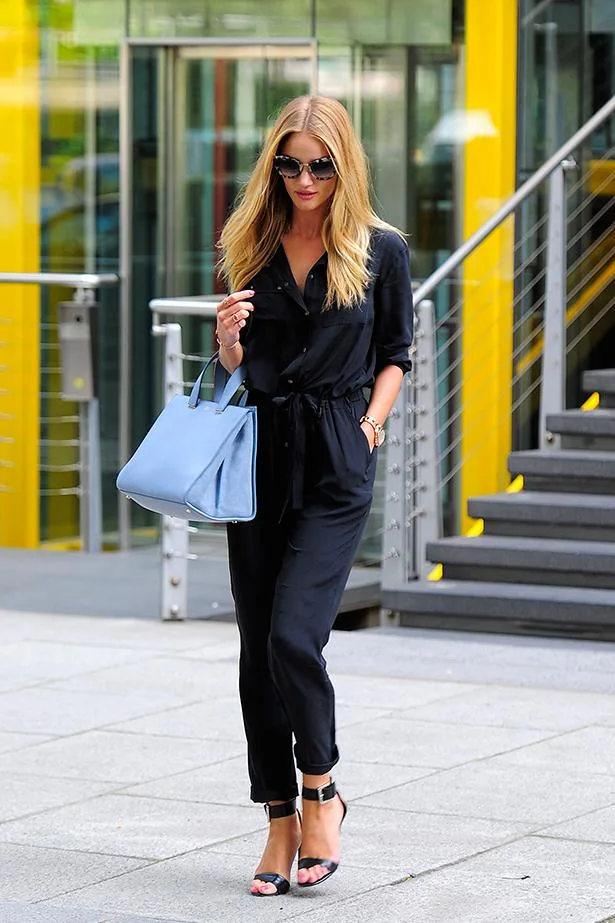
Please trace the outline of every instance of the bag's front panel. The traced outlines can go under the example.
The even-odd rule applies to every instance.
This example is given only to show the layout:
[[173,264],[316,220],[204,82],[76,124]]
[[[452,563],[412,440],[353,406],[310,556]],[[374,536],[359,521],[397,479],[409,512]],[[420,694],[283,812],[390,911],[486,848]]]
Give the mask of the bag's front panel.
[[256,511],[255,481],[256,441],[256,408],[249,407],[242,411],[245,415],[243,424],[233,440],[227,443],[224,457],[220,458],[214,470],[213,464],[192,486],[186,498],[191,506],[209,518],[219,521],[237,520],[242,521],[254,518]]

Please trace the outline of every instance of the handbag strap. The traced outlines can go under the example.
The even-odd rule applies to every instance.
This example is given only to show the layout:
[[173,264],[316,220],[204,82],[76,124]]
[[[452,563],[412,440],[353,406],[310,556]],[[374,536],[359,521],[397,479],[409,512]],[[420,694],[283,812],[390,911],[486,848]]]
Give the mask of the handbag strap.
[[[224,386],[224,370],[219,360],[215,366],[214,385],[214,401],[218,406],[218,412],[223,411],[246,378],[246,370],[244,365],[239,366],[232,374]],[[204,376],[212,362],[218,359],[218,353],[215,353],[207,362],[194,383],[189,398],[188,405],[192,410],[198,405],[200,398],[200,392]]]

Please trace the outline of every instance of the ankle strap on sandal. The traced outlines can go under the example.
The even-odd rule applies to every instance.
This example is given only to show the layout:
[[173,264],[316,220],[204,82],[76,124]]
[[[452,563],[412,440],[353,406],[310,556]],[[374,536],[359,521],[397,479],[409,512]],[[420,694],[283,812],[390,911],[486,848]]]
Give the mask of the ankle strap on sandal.
[[266,803],[263,806],[269,822],[273,819],[277,819],[294,815],[296,811],[296,799],[294,798],[288,801],[281,804],[273,805]]
[[313,801],[317,801],[321,804],[324,804],[333,799],[337,792],[336,784],[333,779],[329,782],[316,788],[308,788],[303,785],[302,792],[303,799]]

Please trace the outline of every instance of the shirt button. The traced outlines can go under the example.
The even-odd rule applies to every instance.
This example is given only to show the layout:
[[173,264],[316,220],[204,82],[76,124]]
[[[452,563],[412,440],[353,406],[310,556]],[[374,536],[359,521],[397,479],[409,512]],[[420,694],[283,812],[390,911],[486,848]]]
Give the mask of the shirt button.
[[304,347],[302,351],[304,353],[308,352],[307,351],[307,347]]
[[288,379],[287,382],[290,385],[294,384],[294,380],[292,379]]
[[309,278],[311,281],[314,277],[314,275],[312,274],[311,275],[310,273]]

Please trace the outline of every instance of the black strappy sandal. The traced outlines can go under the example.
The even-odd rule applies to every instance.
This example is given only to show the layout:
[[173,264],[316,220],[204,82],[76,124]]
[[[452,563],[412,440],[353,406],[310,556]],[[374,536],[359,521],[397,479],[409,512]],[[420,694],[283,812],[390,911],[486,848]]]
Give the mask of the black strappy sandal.
[[[264,897],[272,897],[286,894],[290,888],[290,882],[282,875],[275,873],[259,873],[253,875],[253,880],[261,881],[275,885],[276,891],[270,893],[256,892],[250,892],[253,896]],[[269,821],[294,815],[296,811],[296,798],[289,801],[278,805],[273,805],[265,804],[264,809]]]
[[[347,813],[347,804],[337,791],[335,782],[332,779],[328,784],[315,788],[307,788],[304,786],[302,790],[302,797],[306,800],[318,801],[321,805],[330,801],[337,795],[342,803],[343,809],[343,814],[340,824],[340,829]],[[322,866],[330,870],[324,875],[315,881],[309,881],[304,883],[298,882],[298,887],[311,887],[322,883],[334,874],[339,864],[329,859],[307,857],[298,859],[298,870],[304,870],[309,869],[315,866]]]

